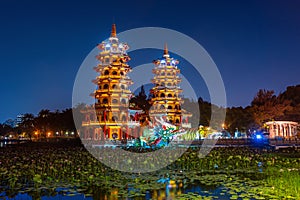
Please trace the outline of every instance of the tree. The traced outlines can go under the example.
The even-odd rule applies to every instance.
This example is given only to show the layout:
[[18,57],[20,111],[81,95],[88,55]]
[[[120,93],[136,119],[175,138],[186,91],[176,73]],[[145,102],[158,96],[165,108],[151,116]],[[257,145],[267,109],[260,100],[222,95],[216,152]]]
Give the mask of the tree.
[[42,109],[38,114],[38,117],[36,119],[36,125],[39,130],[40,130],[41,136],[42,136],[46,137],[46,133],[49,129],[49,125],[54,122],[50,119],[51,112],[50,114],[50,110],[46,109]]
[[251,110],[253,114],[254,120],[257,125],[261,127],[262,126],[264,122],[271,120],[276,120],[284,116],[285,112],[291,110],[291,104],[290,106],[291,101],[281,98],[276,97],[273,90],[263,90],[261,89],[254,98],[252,102],[251,103]]
[[32,139],[32,135],[35,130],[36,126],[36,121],[34,115],[29,113],[25,113],[27,114],[24,114],[22,118],[22,122],[19,126],[20,130],[26,133],[26,134],[30,139],[30,140]]
[[291,86],[287,87],[286,91],[279,95],[279,99],[280,98],[284,100],[290,100],[292,108],[291,109],[286,111],[284,116],[280,119],[285,120],[286,120],[298,122],[300,123],[300,85],[296,85],[298,86]]
[[5,124],[0,124],[0,135],[3,136],[4,136],[13,131],[13,127],[9,126],[11,125]]
[[149,100],[147,100],[147,95],[145,93],[144,87],[142,84],[141,89],[138,95],[130,99],[130,103],[133,103],[137,108],[142,109],[145,113],[149,113],[148,112],[151,106],[149,102]]
[[253,126],[254,122],[253,114],[252,114],[250,105],[249,106],[245,108],[241,107],[237,107],[227,108],[225,124],[226,124],[226,128],[229,132],[234,133],[236,130],[237,129],[240,131],[245,132]]

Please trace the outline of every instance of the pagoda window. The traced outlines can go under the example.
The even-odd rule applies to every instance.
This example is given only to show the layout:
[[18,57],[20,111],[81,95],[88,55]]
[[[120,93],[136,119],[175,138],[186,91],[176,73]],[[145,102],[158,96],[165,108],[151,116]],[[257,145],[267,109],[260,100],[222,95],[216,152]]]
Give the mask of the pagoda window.
[[165,107],[166,106],[162,105],[161,104],[160,109],[165,109]]
[[165,94],[163,93],[161,93],[160,97],[165,97]]
[[123,72],[119,72],[121,73],[119,74],[123,76],[125,74]]
[[124,114],[122,117],[122,121],[125,122],[126,120],[126,116]]
[[171,86],[173,84],[169,83],[168,82],[167,86]]
[[104,89],[108,89],[109,85],[108,87],[108,84],[105,84],[103,88]]
[[124,99],[122,99],[121,102],[122,104],[126,104],[126,100]]
[[102,89],[101,85],[99,85],[99,89]]
[[172,97],[172,93],[171,95],[169,92],[168,97]]
[[106,58],[105,61],[105,63],[109,63],[109,58]]
[[117,89],[117,87],[115,84],[113,85],[112,86],[113,89]]
[[112,121],[117,121],[118,119],[118,117],[117,116],[113,116],[112,119]]
[[113,99],[112,102],[113,104],[117,104],[118,102],[118,100],[117,99]]
[[176,119],[176,123],[179,123],[179,119]]
[[171,73],[167,73],[167,76],[171,76]]
[[169,104],[168,109],[172,109],[172,106],[170,105]]
[[161,76],[164,76],[166,74],[163,72],[162,71]]
[[108,99],[106,98],[105,97],[102,101],[103,104],[107,104],[108,103]]
[[113,75],[117,75],[117,71],[113,71],[112,74]]
[[121,85],[121,89],[125,89],[125,86],[123,85]]
[[109,75],[109,71],[107,70],[105,70],[104,75]]

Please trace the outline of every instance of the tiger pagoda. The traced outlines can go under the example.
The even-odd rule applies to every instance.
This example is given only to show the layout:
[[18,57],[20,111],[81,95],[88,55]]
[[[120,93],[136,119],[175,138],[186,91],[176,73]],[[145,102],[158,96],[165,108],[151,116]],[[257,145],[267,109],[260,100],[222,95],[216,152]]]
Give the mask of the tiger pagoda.
[[181,97],[182,90],[179,86],[180,81],[181,83],[181,78],[179,77],[180,71],[177,66],[180,61],[176,60],[169,55],[167,45],[165,44],[163,57],[152,62],[156,65],[152,71],[155,77],[151,80],[154,86],[150,91],[152,95],[151,102],[152,106],[149,112],[150,118],[153,122],[155,117],[162,116],[165,121],[178,127],[191,128],[191,124],[187,122],[189,117],[193,116],[191,114],[181,108],[183,101]]

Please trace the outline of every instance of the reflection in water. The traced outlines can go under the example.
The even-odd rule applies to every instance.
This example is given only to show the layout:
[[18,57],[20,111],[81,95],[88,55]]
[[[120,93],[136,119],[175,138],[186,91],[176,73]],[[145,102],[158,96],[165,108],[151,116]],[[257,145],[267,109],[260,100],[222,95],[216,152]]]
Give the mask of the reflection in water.
[[[75,192],[73,188],[60,188],[55,190],[55,193],[48,192],[40,193],[20,193],[13,197],[6,196],[6,198],[0,194],[0,198],[4,197],[5,199],[10,200],[21,200],[26,199],[31,200],[31,199],[54,200],[82,199],[91,200],[117,200],[121,199],[132,200],[140,200],[144,199],[148,200],[152,199],[161,200],[175,199],[178,195],[182,194],[191,193],[190,192],[204,196],[214,195],[215,196],[219,196],[222,191],[223,187],[212,187],[208,188],[200,185],[200,184],[189,185],[185,188],[182,182],[177,183],[171,180],[169,182],[164,184],[164,188],[156,190],[147,191],[143,194],[136,189],[132,187],[127,189],[127,194],[131,194],[131,191],[134,191],[133,196],[129,197],[123,193],[118,188],[114,188],[109,192],[105,191],[99,187],[89,188],[86,195],[81,193]],[[226,199],[230,199],[230,195],[225,194],[225,197],[223,193],[222,197]],[[119,196],[125,196],[123,198]]]
[[[109,193],[104,192],[101,188],[94,188],[93,193],[93,199],[96,200],[116,200],[121,199],[136,200],[140,200],[144,199],[148,200],[152,199],[161,200],[176,199],[179,195],[189,193],[191,192],[197,194],[204,196],[209,196],[213,195],[215,196],[219,196],[222,191],[223,187],[206,187],[199,184],[189,185],[185,187],[184,187],[182,182],[177,183],[174,181],[170,180],[169,183],[164,184],[165,186],[164,188],[156,190],[146,191],[146,193],[142,195],[139,191],[134,188],[128,188],[128,193],[129,195],[131,191],[136,191],[137,196],[124,198],[120,198],[121,193],[120,192],[117,188],[112,189]],[[228,199],[230,198],[230,194],[222,194],[223,199],[224,198],[228,197]]]
[[28,140],[0,140],[0,149],[2,147],[6,147],[10,145],[16,145],[28,142]]

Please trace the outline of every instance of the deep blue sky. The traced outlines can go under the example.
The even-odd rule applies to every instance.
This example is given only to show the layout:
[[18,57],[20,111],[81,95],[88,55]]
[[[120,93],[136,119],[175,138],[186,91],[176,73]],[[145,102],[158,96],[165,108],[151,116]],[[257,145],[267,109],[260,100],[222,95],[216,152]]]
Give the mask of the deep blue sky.
[[229,106],[248,106],[259,88],[272,89],[278,93],[290,85],[300,84],[300,1],[295,0],[283,1],[272,0],[268,1],[255,0],[243,1],[168,1],[157,0],[153,1],[99,1],[32,1],[0,0],[0,89],[1,93],[0,116],[0,123],[9,118],[15,118],[18,113],[35,113],[44,108],[52,110],[71,107],[73,83],[77,72],[84,58],[95,46],[109,35],[110,28],[113,21],[117,23],[118,32],[133,28],[150,26],[170,28],[181,32],[195,39],[207,50],[220,70],[225,84]]

